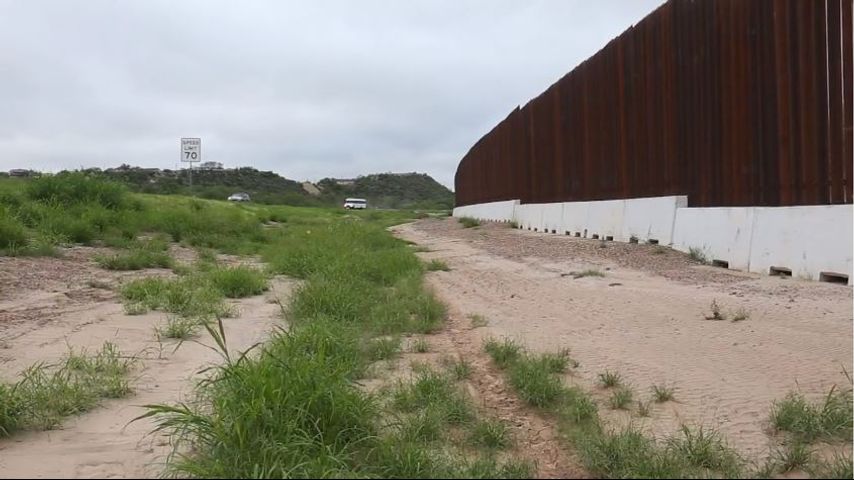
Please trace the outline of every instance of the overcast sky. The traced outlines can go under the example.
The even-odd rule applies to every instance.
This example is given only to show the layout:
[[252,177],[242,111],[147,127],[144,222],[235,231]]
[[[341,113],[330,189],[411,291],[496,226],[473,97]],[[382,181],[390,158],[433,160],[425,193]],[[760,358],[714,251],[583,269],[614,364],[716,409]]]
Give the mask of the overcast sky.
[[528,101],[661,3],[657,0],[631,1],[449,1],[194,1],[0,0],[0,170],[25,167],[48,171],[96,166],[104,168],[124,164],[175,169],[178,162],[180,136],[201,136],[203,159],[275,171],[291,179],[316,181],[324,177],[346,177],[379,172],[426,172],[451,188],[458,161],[477,140],[515,107]]

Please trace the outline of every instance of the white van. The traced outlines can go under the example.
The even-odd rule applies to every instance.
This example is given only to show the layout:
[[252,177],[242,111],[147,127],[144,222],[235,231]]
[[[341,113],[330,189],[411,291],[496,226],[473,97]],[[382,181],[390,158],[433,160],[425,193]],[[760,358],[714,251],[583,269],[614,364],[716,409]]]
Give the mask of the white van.
[[346,198],[344,204],[344,209],[367,209],[367,202],[365,199],[355,198]]

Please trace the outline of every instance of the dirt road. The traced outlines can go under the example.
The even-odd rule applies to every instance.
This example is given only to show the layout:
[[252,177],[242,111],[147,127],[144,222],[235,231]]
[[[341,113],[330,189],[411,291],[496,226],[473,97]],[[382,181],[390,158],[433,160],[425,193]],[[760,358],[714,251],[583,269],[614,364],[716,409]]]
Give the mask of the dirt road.
[[[834,384],[851,385],[844,372],[852,372],[852,288],[847,286],[759,276],[698,265],[682,254],[655,246],[608,243],[511,229],[505,225],[493,224],[465,230],[454,219],[426,220],[393,228],[397,235],[431,249],[422,258],[446,260],[452,271],[430,273],[429,280],[439,295],[458,315],[481,314],[488,318],[489,326],[475,331],[478,337],[505,336],[517,338],[534,351],[555,351],[568,347],[581,365],[566,381],[592,390],[600,401],[601,409],[609,425],[640,424],[657,436],[672,434],[682,423],[717,428],[736,449],[756,459],[766,456],[776,440],[767,432],[770,405],[794,389],[817,399]],[[597,374],[606,370],[616,371],[634,388],[636,400],[651,399],[650,386],[664,383],[676,387],[676,401],[654,405],[651,418],[639,418],[635,413],[609,410],[606,406],[607,393],[596,385]],[[731,319],[739,309],[749,317],[739,322],[706,320],[714,300]],[[596,270],[605,275],[574,278],[583,270]],[[470,350],[481,348],[473,341]]]
[[[98,269],[89,261],[94,249],[75,249],[62,258],[0,258],[0,276],[4,288],[0,297],[0,378],[11,381],[23,369],[37,362],[55,362],[67,352],[69,347],[97,350],[106,340],[115,343],[123,353],[140,358],[131,383],[134,393],[127,398],[107,401],[90,412],[67,419],[58,430],[43,432],[22,432],[0,441],[0,478],[137,478],[158,476],[169,447],[166,438],[148,435],[155,425],[150,421],[128,422],[145,412],[141,405],[156,403],[172,403],[187,399],[199,370],[220,360],[218,354],[205,346],[214,344],[203,332],[194,342],[184,342],[176,351],[177,341],[171,340],[157,341],[154,328],[164,322],[165,314],[157,312],[133,316],[126,316],[114,290],[125,277],[141,275],[170,275],[166,270],[153,270],[132,274],[115,274]],[[286,300],[292,286],[288,280],[277,278],[266,295],[233,302],[240,313],[238,318],[223,320],[230,350],[241,351],[267,338],[272,327],[280,322],[280,308],[272,299]]]

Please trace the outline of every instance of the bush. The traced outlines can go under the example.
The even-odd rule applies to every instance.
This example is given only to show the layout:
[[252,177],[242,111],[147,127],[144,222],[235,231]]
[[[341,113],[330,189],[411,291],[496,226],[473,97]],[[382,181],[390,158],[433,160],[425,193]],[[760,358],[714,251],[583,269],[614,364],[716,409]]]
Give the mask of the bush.
[[120,184],[102,179],[98,179],[79,172],[64,172],[56,175],[40,177],[28,183],[25,190],[27,196],[33,200],[61,205],[72,205],[84,203],[95,203],[109,209],[119,209],[125,205],[127,191],[125,187]]
[[268,284],[267,279],[263,272],[246,266],[240,266],[228,268],[216,268],[206,274],[215,288],[228,298],[242,298],[260,294],[268,289]]
[[10,248],[21,247],[25,245],[27,241],[27,233],[23,225],[15,218],[8,215],[2,210],[0,210],[0,248]]

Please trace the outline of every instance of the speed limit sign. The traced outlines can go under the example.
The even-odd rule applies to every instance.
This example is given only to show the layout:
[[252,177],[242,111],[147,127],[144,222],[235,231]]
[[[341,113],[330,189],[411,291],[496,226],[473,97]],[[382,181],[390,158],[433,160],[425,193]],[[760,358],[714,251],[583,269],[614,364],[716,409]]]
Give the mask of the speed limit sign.
[[188,162],[192,163],[201,161],[201,138],[181,138],[181,162]]

